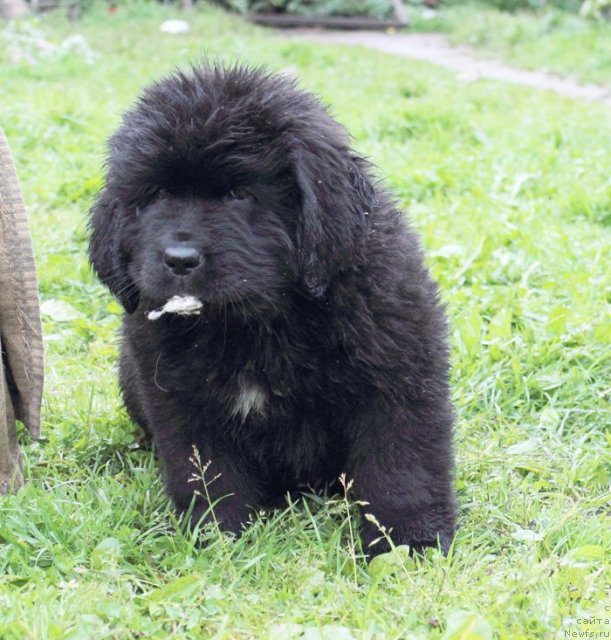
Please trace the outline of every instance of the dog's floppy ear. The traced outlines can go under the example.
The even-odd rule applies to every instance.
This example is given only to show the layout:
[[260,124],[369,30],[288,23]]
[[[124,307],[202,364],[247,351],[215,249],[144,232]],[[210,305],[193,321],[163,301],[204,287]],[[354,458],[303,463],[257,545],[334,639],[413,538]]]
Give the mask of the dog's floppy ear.
[[346,146],[338,147],[318,142],[310,146],[305,142],[292,140],[291,153],[294,176],[301,195],[301,209],[297,232],[297,240],[302,281],[309,292],[316,297],[322,296],[334,275],[347,267],[358,259],[368,226],[368,216],[375,203],[375,190],[367,170],[367,164],[363,159],[353,155]]
[[90,227],[91,233],[89,247],[89,257],[93,268],[101,280],[117,298],[128,313],[133,313],[139,304],[139,292],[128,271],[128,257],[122,242],[125,233],[124,228],[126,219],[125,212],[119,200],[106,188],[99,195],[90,213]]

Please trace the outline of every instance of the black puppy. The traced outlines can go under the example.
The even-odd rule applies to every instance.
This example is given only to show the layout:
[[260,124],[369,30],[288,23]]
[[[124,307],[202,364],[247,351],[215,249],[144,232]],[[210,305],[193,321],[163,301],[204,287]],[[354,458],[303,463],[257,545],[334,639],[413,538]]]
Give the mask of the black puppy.
[[[180,513],[186,510],[194,497],[192,454],[194,445],[207,467],[206,476],[217,519],[226,530],[238,533],[250,509],[271,504],[301,484],[336,480],[343,472],[354,482],[352,492],[398,544],[409,544],[415,549],[438,544],[446,552],[454,532],[455,506],[452,484],[452,410],[449,397],[446,323],[436,287],[424,265],[418,241],[388,193],[373,180],[370,165],[351,150],[347,133],[312,95],[295,88],[293,81],[259,70],[203,66],[186,73],[177,73],[147,88],[111,139],[105,186],[92,209],[90,256],[95,271],[125,307],[120,378],[125,401],[132,418],[153,436],[164,465],[166,486]],[[380,533],[369,519],[362,530],[365,549]],[[192,519],[197,522],[208,509],[209,503],[198,493]],[[371,555],[388,548],[383,542],[367,550]]]

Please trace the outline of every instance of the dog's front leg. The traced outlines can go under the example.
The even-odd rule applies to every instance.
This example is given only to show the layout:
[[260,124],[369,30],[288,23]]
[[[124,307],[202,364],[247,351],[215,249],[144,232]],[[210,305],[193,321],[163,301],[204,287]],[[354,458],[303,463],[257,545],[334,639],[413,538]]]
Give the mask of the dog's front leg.
[[414,402],[411,406],[392,407],[392,402],[374,401],[359,423],[359,433],[350,455],[349,479],[353,479],[353,491],[356,499],[365,503],[362,508],[365,519],[362,534],[363,548],[371,556],[389,550],[391,540],[394,545],[408,545],[417,553],[425,547],[439,545],[446,554],[453,538],[455,521],[455,503],[452,482],[452,455],[451,440],[452,414],[448,403],[438,399],[435,403]]
[[194,501],[190,524],[194,526],[203,519],[203,523],[214,523],[222,530],[239,535],[243,524],[247,521],[252,506],[256,506],[258,499],[254,483],[246,478],[239,462],[214,451],[200,441],[195,445],[179,435],[166,433],[155,437],[160,456],[163,463],[166,488],[175,505],[179,515],[186,513]]

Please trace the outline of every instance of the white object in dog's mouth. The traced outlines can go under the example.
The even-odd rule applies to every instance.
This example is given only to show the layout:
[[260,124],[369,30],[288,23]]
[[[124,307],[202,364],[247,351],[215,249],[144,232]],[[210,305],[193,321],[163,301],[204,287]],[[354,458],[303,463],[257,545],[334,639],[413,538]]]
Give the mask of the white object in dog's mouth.
[[149,320],[156,320],[166,313],[171,313],[181,315],[199,315],[203,307],[203,303],[198,299],[192,296],[172,296],[161,308],[150,311],[146,314]]

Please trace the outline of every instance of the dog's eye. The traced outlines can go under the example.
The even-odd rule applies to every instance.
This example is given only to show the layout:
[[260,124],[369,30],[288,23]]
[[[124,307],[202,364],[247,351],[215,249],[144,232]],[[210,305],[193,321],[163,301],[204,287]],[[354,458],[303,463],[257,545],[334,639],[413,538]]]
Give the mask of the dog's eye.
[[228,193],[229,198],[233,199],[234,200],[244,200],[248,198],[248,194],[244,189],[238,188],[232,188]]

